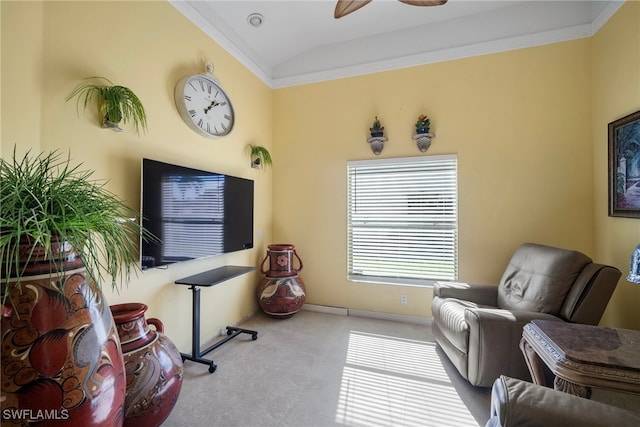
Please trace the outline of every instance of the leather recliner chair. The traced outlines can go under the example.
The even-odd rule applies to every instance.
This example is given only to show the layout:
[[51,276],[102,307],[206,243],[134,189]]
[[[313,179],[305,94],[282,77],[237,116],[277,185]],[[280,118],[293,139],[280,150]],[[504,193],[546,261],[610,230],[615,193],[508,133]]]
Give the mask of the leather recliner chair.
[[494,382],[491,394],[491,408],[490,417],[485,427],[593,427],[640,426],[640,413],[594,401],[513,378],[502,376]]
[[597,325],[622,274],[614,267],[593,263],[589,257],[577,251],[529,243],[525,243],[516,250],[509,263],[498,286],[488,285],[473,285],[455,282],[437,282],[434,286],[434,295],[432,305],[433,331],[436,341],[463,377],[476,386],[490,387],[501,374],[530,381],[530,374],[519,346],[524,325],[534,319],[554,320]]

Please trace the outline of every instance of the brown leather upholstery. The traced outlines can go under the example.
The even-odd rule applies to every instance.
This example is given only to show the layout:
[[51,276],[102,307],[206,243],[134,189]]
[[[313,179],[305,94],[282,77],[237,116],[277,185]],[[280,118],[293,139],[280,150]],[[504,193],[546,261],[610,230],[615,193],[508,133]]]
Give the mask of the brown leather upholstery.
[[498,286],[439,282],[434,285],[434,295],[432,307],[434,335],[438,343],[464,378],[474,385],[490,387],[501,374],[530,381],[529,372],[518,345],[522,335],[522,326],[534,319],[543,319],[593,324],[598,324],[621,274],[616,268],[593,263],[591,259],[580,252],[530,243],[525,243],[517,249],[507,267]]
[[493,384],[491,399],[491,410],[490,417],[485,427],[600,427],[623,426],[640,426],[640,413],[627,410],[576,396],[513,378],[501,376]]

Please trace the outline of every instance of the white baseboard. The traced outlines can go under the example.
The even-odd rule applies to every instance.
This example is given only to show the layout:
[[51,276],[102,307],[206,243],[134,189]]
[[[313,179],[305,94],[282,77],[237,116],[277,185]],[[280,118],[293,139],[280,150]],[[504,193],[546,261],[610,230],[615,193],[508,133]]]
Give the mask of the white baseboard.
[[354,316],[371,318],[401,322],[406,323],[416,324],[423,325],[432,325],[432,318],[425,318],[414,316],[401,315],[388,313],[369,311],[363,310],[349,309],[349,315]]
[[340,307],[327,306],[310,304],[304,304],[301,310],[304,310],[329,314],[348,316],[348,309]]
[[432,325],[432,318],[425,318],[414,316],[401,315],[395,314],[371,311],[328,306],[310,304],[306,304],[301,308],[304,310],[338,315],[371,318],[423,325]]

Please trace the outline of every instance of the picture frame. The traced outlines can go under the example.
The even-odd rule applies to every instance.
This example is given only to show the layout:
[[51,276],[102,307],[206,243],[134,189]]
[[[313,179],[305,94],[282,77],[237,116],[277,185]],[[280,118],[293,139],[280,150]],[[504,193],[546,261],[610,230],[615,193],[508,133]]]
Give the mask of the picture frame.
[[609,188],[608,192],[609,216],[618,217],[640,218],[640,110],[608,124],[608,162]]

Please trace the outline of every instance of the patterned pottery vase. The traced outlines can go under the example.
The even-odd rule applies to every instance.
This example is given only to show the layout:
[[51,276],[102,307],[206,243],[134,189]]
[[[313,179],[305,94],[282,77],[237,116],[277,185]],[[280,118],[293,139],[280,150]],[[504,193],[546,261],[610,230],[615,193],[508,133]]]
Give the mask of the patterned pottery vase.
[[51,240],[59,274],[54,272],[43,248],[32,245],[25,239],[20,248],[23,260],[32,250],[36,256],[31,262],[20,267],[26,269],[21,281],[22,292],[15,288],[15,280],[10,279],[8,284],[3,283],[2,294],[9,296],[3,307],[1,323],[1,386],[2,426],[25,426],[35,424],[39,426],[90,427],[103,427],[122,426],[126,385],[123,359],[119,339],[108,304],[99,288],[87,277],[83,263],[67,245]]
[[[294,245],[288,244],[273,244],[268,246],[267,254],[266,255],[262,262],[261,269],[262,274],[269,277],[287,277],[297,275],[303,268],[303,263],[297,254]],[[296,270],[293,267],[293,256],[298,260],[299,266]],[[269,270],[265,270],[265,263],[269,258]]]
[[[153,318],[145,319],[144,315],[148,307],[140,303],[124,303],[110,306],[116,324],[123,352],[126,376],[126,393],[124,415],[124,427],[156,427],[162,424],[172,411],[181,391],[183,376],[183,365],[180,353],[173,343],[163,333],[163,324],[159,319]],[[154,326],[156,330],[150,329],[149,324]]]
[[286,318],[290,317],[301,309],[305,301],[306,293],[304,284],[299,276],[294,276],[278,278],[265,277],[262,281],[258,288],[258,295],[259,303],[264,312],[269,315],[276,318]]
[[[277,318],[287,318],[299,311],[303,305],[306,297],[306,290],[302,280],[297,273],[303,269],[303,262],[297,254],[294,245],[286,244],[274,244],[268,246],[267,254],[262,263],[261,270],[264,277],[257,290],[259,304],[265,313]],[[299,265],[297,269],[293,268],[294,256],[298,261]],[[269,270],[265,270],[265,263],[269,258]]]

